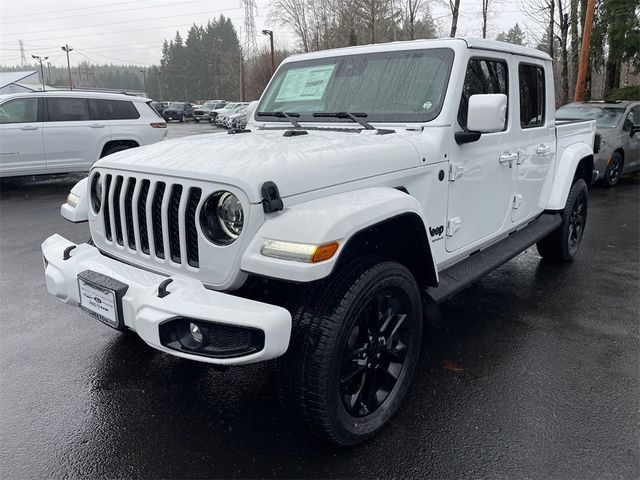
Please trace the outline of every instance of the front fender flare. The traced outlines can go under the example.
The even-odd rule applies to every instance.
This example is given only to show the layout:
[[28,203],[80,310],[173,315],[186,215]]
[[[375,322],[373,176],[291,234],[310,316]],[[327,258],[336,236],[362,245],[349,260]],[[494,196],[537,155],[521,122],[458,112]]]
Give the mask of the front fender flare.
[[[282,211],[269,216],[250,243],[241,260],[241,269],[245,272],[267,277],[299,282],[311,282],[327,277],[332,271],[337,262],[344,247],[353,236],[362,230],[403,214],[415,214],[424,222],[421,206],[415,198],[399,190],[386,187],[373,187],[338,194],[305,202],[286,208]],[[332,258],[318,263],[306,263],[279,259],[263,256],[260,251],[265,239],[269,239],[319,245],[335,241],[339,243],[339,248]],[[429,229],[425,223],[425,233]]]

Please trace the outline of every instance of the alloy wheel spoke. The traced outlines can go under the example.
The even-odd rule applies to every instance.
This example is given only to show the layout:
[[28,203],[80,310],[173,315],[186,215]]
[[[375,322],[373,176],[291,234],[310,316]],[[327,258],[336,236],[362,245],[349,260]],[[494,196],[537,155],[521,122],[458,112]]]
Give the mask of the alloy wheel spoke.
[[356,368],[355,368],[343,378],[341,379],[341,383],[344,385],[352,382],[355,378],[357,376],[362,373],[366,371],[366,365],[360,364],[358,364]]

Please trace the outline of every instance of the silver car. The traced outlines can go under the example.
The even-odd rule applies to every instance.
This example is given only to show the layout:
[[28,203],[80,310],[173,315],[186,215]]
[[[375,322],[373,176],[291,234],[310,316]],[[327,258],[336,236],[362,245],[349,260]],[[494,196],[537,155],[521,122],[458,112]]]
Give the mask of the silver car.
[[597,131],[601,136],[600,150],[595,156],[594,169],[598,170],[600,179],[606,186],[613,186],[617,184],[622,174],[640,170],[640,102],[634,101],[619,101],[615,102],[584,102],[567,104],[556,111],[556,120],[591,119],[596,119]]

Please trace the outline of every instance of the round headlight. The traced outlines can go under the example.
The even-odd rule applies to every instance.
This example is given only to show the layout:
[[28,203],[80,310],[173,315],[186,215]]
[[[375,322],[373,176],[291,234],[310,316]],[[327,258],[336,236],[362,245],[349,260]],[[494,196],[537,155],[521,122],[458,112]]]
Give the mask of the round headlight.
[[218,245],[229,245],[239,236],[242,230],[244,221],[244,214],[242,206],[239,200],[234,194],[224,191],[214,193],[208,198],[203,205],[200,212],[200,224],[204,234],[210,241]]
[[92,177],[90,195],[91,199],[91,203],[93,210],[96,214],[100,211],[102,198],[102,180],[100,175],[101,174],[97,173]]

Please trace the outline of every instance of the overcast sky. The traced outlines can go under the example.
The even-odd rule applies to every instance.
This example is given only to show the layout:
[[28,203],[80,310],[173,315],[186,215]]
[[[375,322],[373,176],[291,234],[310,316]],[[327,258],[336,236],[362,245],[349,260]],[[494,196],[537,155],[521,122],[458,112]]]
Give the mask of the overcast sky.
[[[162,41],[174,37],[176,29],[186,33],[192,23],[201,24],[222,14],[231,18],[239,32],[244,34],[244,10],[239,0],[137,0],[133,1],[115,0],[28,0],[23,4],[17,0],[0,0],[0,65],[19,65],[21,61],[19,43],[22,39],[28,61],[32,54],[50,57],[48,61],[55,65],[65,66],[66,58],[60,47],[67,42],[74,50],[71,54],[71,64],[75,65],[85,60],[97,64],[112,63],[150,66],[160,61]],[[528,0],[494,0],[492,17],[489,22],[488,37],[492,38],[518,21],[530,34],[538,27],[520,12],[520,4]],[[266,27],[275,30],[275,37],[279,45],[295,46],[295,35],[278,24],[277,20],[270,16],[269,0],[256,0],[258,10],[255,19],[257,32]],[[461,0],[461,13],[457,36],[481,36],[481,0]],[[447,6],[438,0],[427,0],[432,5],[432,14],[441,26],[443,33],[448,33],[451,17]],[[267,41],[265,36],[258,34],[259,46]]]

